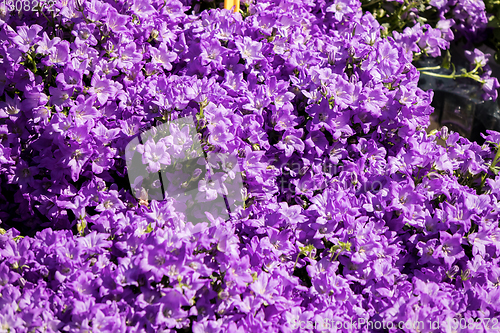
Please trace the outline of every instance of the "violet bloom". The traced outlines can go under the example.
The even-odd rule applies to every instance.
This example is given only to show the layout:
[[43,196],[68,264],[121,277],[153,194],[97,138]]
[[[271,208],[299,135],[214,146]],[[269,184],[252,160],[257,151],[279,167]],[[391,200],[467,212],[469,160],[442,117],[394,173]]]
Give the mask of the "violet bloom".
[[420,39],[417,45],[428,54],[433,57],[437,57],[441,55],[440,49],[447,49],[449,46],[449,42],[448,42],[442,38],[442,32],[438,29],[434,29],[429,27],[428,29]]
[[293,226],[303,222],[307,219],[302,214],[302,210],[301,206],[297,205],[295,205],[289,206],[286,202],[282,202],[278,205],[280,205],[279,212],[286,223],[287,225],[291,225]]
[[234,139],[234,135],[228,132],[228,130],[226,126],[218,124],[211,131],[211,133],[209,137],[209,143],[213,145],[218,146],[222,148],[227,151],[228,150],[227,143],[232,140]]
[[38,168],[34,166],[30,166],[23,160],[21,160],[16,166],[16,174],[12,179],[12,181],[20,185],[21,189],[26,187],[26,185],[34,186],[34,180],[33,176],[37,175],[39,173],[39,169]]
[[101,107],[107,102],[108,98],[113,97],[116,92],[116,89],[111,80],[99,78],[97,75],[94,75],[91,80],[92,88],[88,90],[90,94],[97,96],[97,100],[98,100]]
[[479,231],[475,233],[471,233],[468,237],[469,242],[473,247],[473,254],[474,256],[478,254],[484,257],[486,252],[486,247],[494,244],[491,241],[492,236],[492,232],[494,228],[492,224],[488,226],[480,226]]
[[329,88],[331,92],[336,104],[342,109],[346,108],[353,103],[353,99],[354,85],[348,81],[341,77],[338,78]]
[[227,194],[227,188],[225,187],[224,182],[227,177],[225,173],[218,172],[210,177],[207,172],[205,179],[200,180],[198,184],[198,192],[196,196],[196,200],[202,202],[208,201],[212,201],[218,198],[219,194]]
[[147,17],[155,14],[156,12],[155,8],[148,2],[150,1],[138,0],[134,0],[131,9],[134,14],[141,18],[147,18]]
[[122,15],[118,14],[117,10],[112,7],[107,11],[107,16],[105,22],[107,25],[109,29],[116,33],[125,33],[129,31],[127,27],[128,19],[129,21],[129,16]]
[[50,97],[50,103],[51,105],[55,105],[63,107],[71,106],[72,102],[72,100],[70,99],[73,94],[73,88],[67,89],[65,89],[61,87],[56,88],[54,87],[49,87]]
[[295,151],[299,152],[303,152],[305,147],[304,143],[301,139],[303,133],[303,129],[296,130],[294,129],[287,129],[283,135],[282,140],[275,145],[278,149],[285,150],[285,156],[288,157],[292,156],[293,152]]
[[236,74],[231,71],[226,71],[225,74],[225,80],[223,84],[222,84],[224,88],[229,89],[231,90],[229,91],[233,93],[237,93],[244,87],[246,83],[243,79],[243,73],[240,73]]
[[190,126],[183,126],[181,130],[177,124],[171,123],[169,127],[170,127],[170,136],[166,137],[162,139],[167,147],[169,152],[173,158],[180,159],[185,159],[186,157],[185,153],[187,149],[191,148],[194,142],[193,141],[193,137],[189,134]]
[[431,0],[430,3],[430,5],[440,10],[441,9],[447,5],[448,1],[446,0]]
[[448,268],[450,268],[455,261],[463,257],[465,254],[462,247],[462,236],[459,234],[451,235],[448,233],[440,230],[440,239],[441,245],[439,245],[434,253],[434,258],[443,258]]
[[75,43],[86,43],[92,46],[98,45],[97,44],[97,40],[93,34],[95,28],[95,24],[90,24],[80,23],[75,26],[75,27],[72,32],[72,33],[76,38]]
[[58,74],[56,78],[56,82],[61,85],[62,89],[67,89],[81,87],[82,81],[82,72],[81,70],[77,70],[70,67],[68,67],[64,69],[63,73]]
[[73,198],[73,202],[67,201],[63,201],[57,205],[62,208],[71,209],[72,211],[75,215],[77,219],[83,219],[87,214],[85,209],[88,204],[89,204],[90,198],[86,198],[82,195],[78,195]]
[[485,75],[484,79],[483,77],[484,83],[482,87],[485,93],[481,96],[485,99],[496,99],[498,95],[497,89],[500,88],[499,80],[495,77],[489,77]]
[[116,210],[120,210],[125,208],[125,206],[118,196],[118,192],[115,190],[111,190],[107,192],[109,193],[102,193],[101,196],[101,201],[97,207],[95,207],[95,211],[102,212],[106,210],[111,210],[109,211],[115,212]]
[[244,109],[253,111],[261,116],[264,111],[264,107],[265,109],[271,102],[271,100],[266,91],[264,86],[259,86],[256,90],[254,94],[253,94],[249,92],[247,94],[249,101],[250,102],[244,105],[243,106]]
[[225,52],[225,50],[217,39],[209,41],[202,40],[201,45],[202,50],[201,57],[203,60],[202,64],[206,65],[210,63],[214,63],[217,66],[221,65],[222,60],[222,56]]
[[336,0],[335,3],[326,8],[326,12],[329,13],[329,12],[333,13],[335,18],[337,21],[341,21],[344,17],[344,15],[349,14],[354,12],[354,7],[350,0]]
[[170,165],[171,163],[170,155],[168,154],[167,149],[163,141],[156,143],[151,139],[143,145],[137,145],[137,151],[142,154],[142,164],[148,164],[149,172],[157,172],[161,169],[161,165]]
[[48,101],[48,96],[34,88],[33,90],[28,90],[24,92],[24,96],[25,98],[21,105],[22,109],[27,110],[31,110],[40,106],[44,106],[46,105]]
[[275,116],[275,120],[276,124],[273,128],[277,131],[283,131],[288,129],[297,125],[297,117],[285,109],[282,109],[276,113]]
[[169,328],[175,328],[177,325],[179,320],[187,317],[188,313],[184,310],[182,310],[182,307],[190,305],[189,304],[187,297],[182,293],[177,290],[171,289],[165,289],[164,294],[159,303],[159,307],[158,311],[155,311],[156,315],[156,322],[160,324],[165,324]]
[[261,52],[262,47],[262,43],[256,41],[252,41],[251,37],[245,36],[242,41],[240,38],[235,41],[235,43],[242,57],[247,63],[247,65],[252,65],[254,62],[265,59]]
[[61,160],[61,164],[66,167],[69,167],[69,173],[73,181],[78,181],[80,173],[84,165],[87,161],[92,153],[92,149],[88,143],[81,145],[75,142],[68,146],[65,147],[61,146],[61,151],[63,155]]
[[154,64],[160,64],[164,69],[168,71],[172,69],[172,67],[171,63],[177,59],[177,53],[168,51],[167,45],[165,43],[161,43],[158,49],[153,47],[152,46],[149,50],[152,58],[151,61]]
[[373,116],[378,117],[382,115],[382,107],[388,102],[388,97],[385,96],[383,88],[379,86],[373,89],[366,88],[362,95],[362,99],[364,100],[364,109],[371,113]]
[[17,118],[19,113],[21,110],[21,102],[19,96],[17,95],[16,94],[14,98],[12,98],[7,94],[5,94],[5,102],[0,102],[0,119],[10,117],[11,119],[16,118]]
[[49,50],[49,56],[43,60],[42,64],[43,63],[47,66],[60,65],[64,65],[69,59],[69,55],[70,51],[69,42],[65,41],[61,41]]
[[38,34],[43,28],[36,24],[35,24],[28,28],[26,25],[18,27],[18,31],[17,36],[11,37],[12,42],[17,45],[18,48],[23,52],[28,52],[30,46],[34,44],[39,38]]
[[251,290],[258,296],[262,297],[266,302],[272,303],[273,296],[277,291],[276,287],[278,286],[279,282],[267,273],[261,272],[256,281],[249,286],[250,290]]
[[120,48],[119,52],[119,56],[117,60],[117,67],[121,69],[124,68],[128,69],[132,68],[134,64],[139,62],[141,61],[143,57],[141,53],[137,52],[136,51],[136,45],[135,41],[130,43],[126,44],[126,46],[122,48]]
[[481,51],[478,49],[474,49],[474,51],[465,50],[465,55],[468,61],[471,62],[471,69],[473,69],[477,66],[479,66],[479,68],[486,66],[489,60],[490,54],[485,54]]
[[434,253],[436,249],[436,247],[437,239],[431,239],[425,243],[423,242],[419,242],[415,247],[419,250],[418,255],[420,256],[419,263],[424,264],[428,263],[435,264],[439,264],[439,260],[435,258]]
[[105,253],[107,248],[111,247],[112,242],[108,239],[110,235],[105,233],[101,233],[93,231],[84,237],[82,237],[77,239],[78,245],[80,245],[80,249],[90,252],[100,254]]
[[316,153],[320,156],[322,155],[328,146],[328,142],[324,134],[320,131],[313,131],[315,132],[310,132],[307,136],[305,142],[311,149],[315,149]]

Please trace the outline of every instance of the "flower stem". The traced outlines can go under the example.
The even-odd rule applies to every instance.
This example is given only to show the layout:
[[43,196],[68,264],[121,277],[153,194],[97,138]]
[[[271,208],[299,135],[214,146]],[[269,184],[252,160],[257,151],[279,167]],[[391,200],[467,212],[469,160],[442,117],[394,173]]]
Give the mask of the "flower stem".
[[[492,169],[494,169],[500,158],[500,143],[496,148],[496,154],[492,163],[489,169],[493,171]],[[482,180],[479,188],[482,190],[483,187],[487,177],[487,173],[485,173],[482,178]]]
[[432,67],[423,67],[417,68],[418,71],[433,70],[437,70],[441,68],[441,66],[436,66]]

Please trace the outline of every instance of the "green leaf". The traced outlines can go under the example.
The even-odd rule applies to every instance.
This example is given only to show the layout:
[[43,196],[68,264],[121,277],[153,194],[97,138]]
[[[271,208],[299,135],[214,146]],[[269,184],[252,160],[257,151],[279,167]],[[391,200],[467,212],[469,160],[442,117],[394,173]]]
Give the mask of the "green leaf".
[[451,59],[451,55],[449,51],[450,50],[447,50],[442,62],[441,66],[446,69],[448,70],[450,69]]
[[500,53],[498,52],[496,52],[494,56],[494,58],[498,65],[499,63],[500,65]]
[[351,251],[351,245],[353,245],[349,242],[342,242],[340,241],[339,243],[342,249],[343,250],[347,251]]
[[495,175],[499,175],[498,174],[500,171],[500,167],[496,166],[492,167],[490,167],[490,169]]
[[314,248],[314,245],[311,244],[303,247],[299,247],[300,252],[305,255],[307,252],[311,252]]
[[86,227],[86,222],[83,218],[77,225],[77,230],[81,236],[82,234],[83,236],[84,231]]

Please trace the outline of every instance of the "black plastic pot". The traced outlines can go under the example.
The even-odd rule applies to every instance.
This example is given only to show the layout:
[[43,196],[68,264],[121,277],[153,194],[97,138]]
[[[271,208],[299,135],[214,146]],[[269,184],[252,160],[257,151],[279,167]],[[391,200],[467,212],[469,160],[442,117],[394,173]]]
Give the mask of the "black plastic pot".
[[[422,72],[419,82],[419,87],[425,90],[433,89],[434,93],[432,105],[435,109],[434,117],[440,126],[446,126],[451,130],[458,132],[463,136],[482,145],[484,141],[481,135],[488,129],[500,131],[500,107],[498,101],[489,100],[485,101],[482,97],[483,91],[480,83],[467,78],[450,79],[427,75]],[[453,64],[457,73],[463,68],[469,70],[470,63],[465,58],[463,52],[463,48],[453,47],[450,51]],[[443,59],[437,58],[429,58],[413,62],[417,68],[430,67],[435,67],[441,65]],[[453,71],[442,68],[438,70],[425,70],[428,72],[439,74],[451,74]],[[491,64],[493,75],[500,73],[500,68],[495,64]]]

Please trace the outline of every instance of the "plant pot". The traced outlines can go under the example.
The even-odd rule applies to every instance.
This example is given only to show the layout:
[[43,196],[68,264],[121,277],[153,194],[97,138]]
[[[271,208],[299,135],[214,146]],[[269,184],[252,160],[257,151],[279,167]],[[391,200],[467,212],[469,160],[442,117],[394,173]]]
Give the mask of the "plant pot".
[[[476,82],[471,79],[465,78],[452,79],[432,76],[422,73],[419,82],[419,87],[425,90],[433,89],[434,93],[432,105],[435,109],[433,117],[438,122],[440,126],[446,126],[451,130],[458,132],[464,137],[481,144],[484,141],[481,135],[488,129],[500,131],[500,108],[498,102],[491,100],[485,101],[482,97],[483,91],[480,83]],[[453,47],[450,50],[452,60],[457,73],[464,69],[468,70],[470,64],[465,58],[463,54],[463,48]],[[442,58],[429,58],[414,62],[416,68],[441,66]],[[439,70],[427,71],[433,73],[447,75],[452,73],[451,69],[440,68]],[[500,68],[494,69],[500,72]]]

